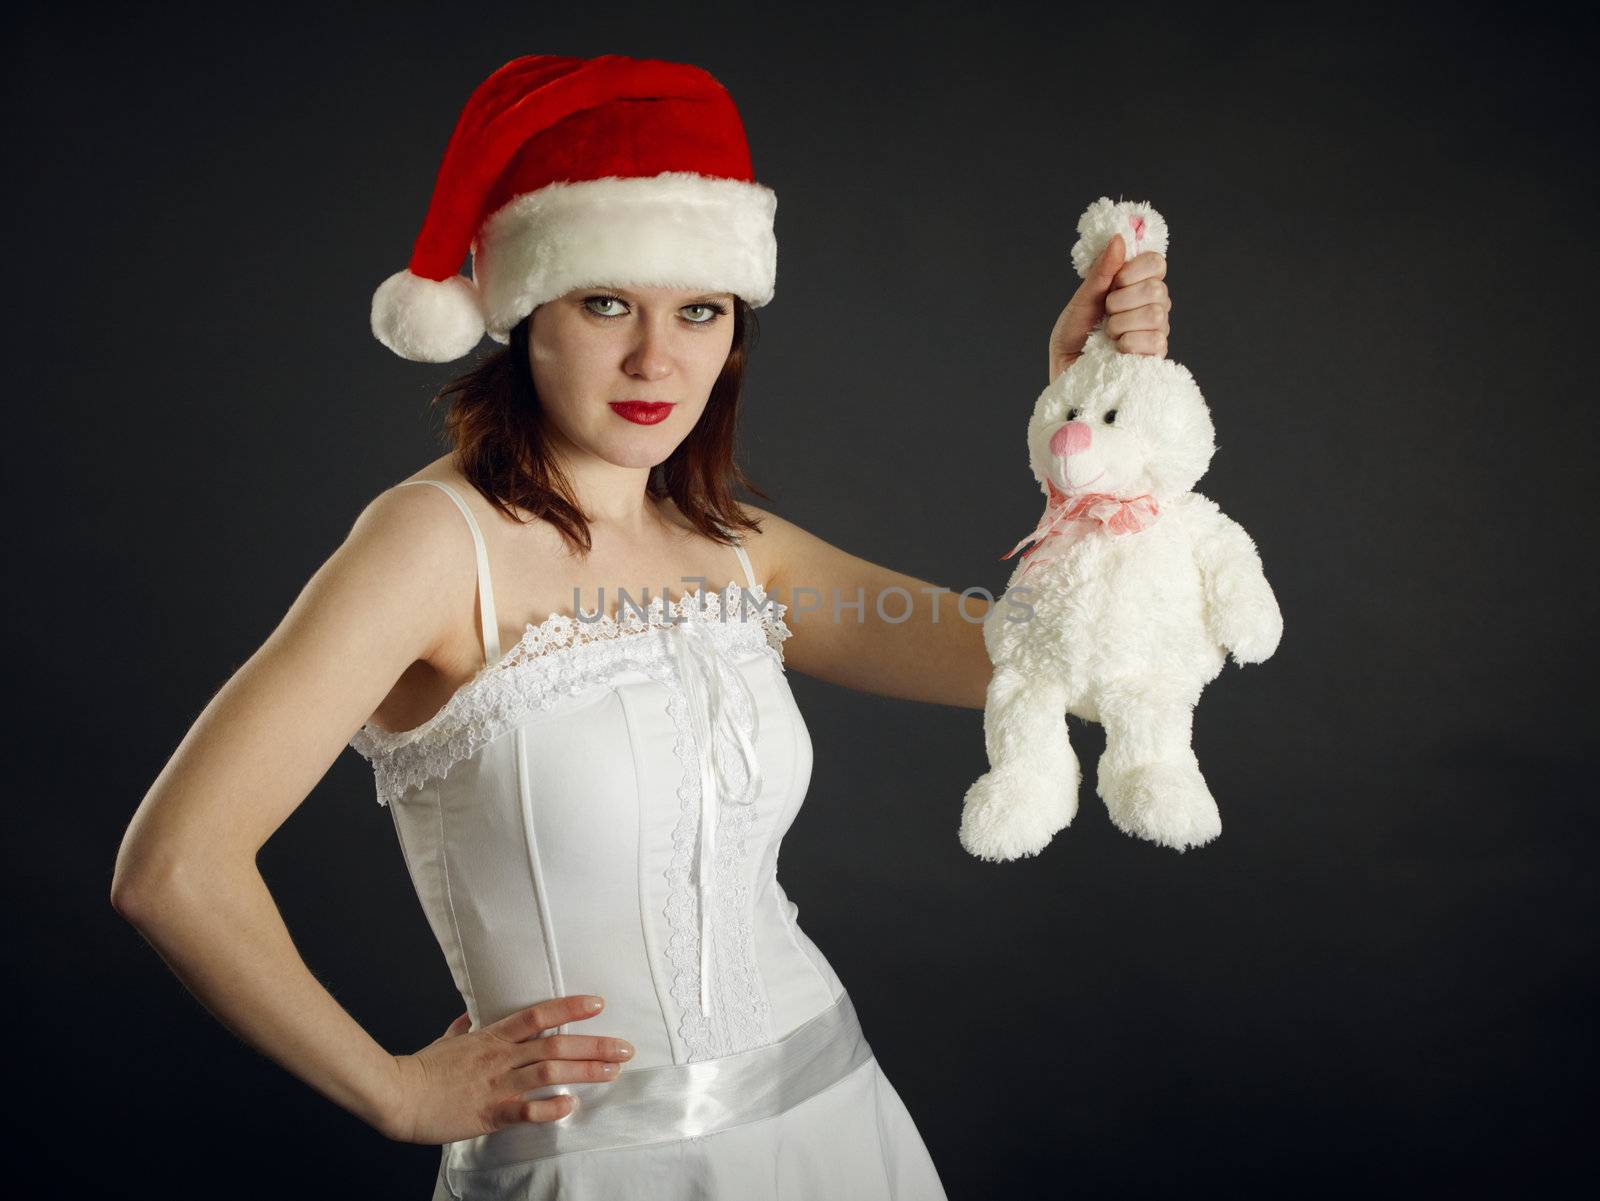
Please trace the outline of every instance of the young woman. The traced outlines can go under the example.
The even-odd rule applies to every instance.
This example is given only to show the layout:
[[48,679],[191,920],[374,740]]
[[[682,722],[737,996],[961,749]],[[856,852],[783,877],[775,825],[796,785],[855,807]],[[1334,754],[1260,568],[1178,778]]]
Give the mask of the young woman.
[[[779,844],[806,794],[813,749],[783,669],[880,694],[982,709],[990,669],[973,600],[961,615],[949,593],[836,548],[766,510],[734,501],[733,434],[753,308],[771,299],[773,194],[752,179],[738,115],[720,85],[697,68],[645,60],[530,57],[512,61],[480,85],[457,124],[411,264],[374,297],[374,333],[413,360],[461,357],[485,331],[507,345],[447,387],[451,451],[373,499],[264,644],[208,704],[134,815],[117,863],[112,899],[217,1018],[307,1083],[395,1139],[443,1146],[434,1198],[943,1198],[939,1178],[908,1112],[873,1058],[841,981],[803,930],[774,873]],[[387,1052],[350,1017],[304,966],[255,865],[256,854],[349,743],[370,760],[423,906],[467,1007],[438,1040],[410,1055]],[[1164,355],[1170,305],[1160,255],[1124,256],[1115,240],[1057,321],[1048,346],[1051,378],[1073,361],[1100,317],[1125,352]],[[470,244],[475,280],[454,274]]]

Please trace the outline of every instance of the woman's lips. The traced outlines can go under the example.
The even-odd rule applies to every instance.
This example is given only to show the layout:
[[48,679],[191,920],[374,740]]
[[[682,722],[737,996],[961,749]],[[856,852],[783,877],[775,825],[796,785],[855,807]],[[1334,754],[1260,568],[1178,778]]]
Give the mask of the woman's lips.
[[623,401],[625,402],[611,402],[610,407],[621,416],[632,422],[643,425],[652,425],[660,422],[670,415],[674,405],[670,402]]

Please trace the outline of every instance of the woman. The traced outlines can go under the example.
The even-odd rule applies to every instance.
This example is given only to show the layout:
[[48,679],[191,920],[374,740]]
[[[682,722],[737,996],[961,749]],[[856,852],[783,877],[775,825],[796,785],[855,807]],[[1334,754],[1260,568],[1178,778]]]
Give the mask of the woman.
[[[886,695],[982,708],[990,669],[974,604],[963,619],[927,583],[853,557],[765,510],[732,501],[732,436],[752,310],[772,297],[774,196],[753,179],[738,113],[716,80],[694,67],[611,56],[590,60],[532,56],[510,62],[478,87],[456,125],[410,265],[375,294],[373,332],[406,358],[441,362],[466,354],[484,332],[509,345],[448,387],[453,450],[373,500],[267,641],[210,702],[142,802],[118,858],[112,898],[220,1020],[306,1082],[392,1138],[443,1146],[435,1197],[943,1198],[941,1183],[907,1111],[871,1055],[841,981],[801,929],[774,873],[779,843],[807,791],[812,749],[783,668]],[[254,864],[260,847],[317,783],[347,741],[372,762],[420,897],[468,1010],[418,1053],[393,1055],[370,1038],[305,968]],[[1117,240],[1078,290],[1050,335],[1050,377],[1070,364],[1103,313],[1125,352],[1164,354],[1169,305],[1160,255],[1124,261]],[[455,274],[470,245],[475,280]]]

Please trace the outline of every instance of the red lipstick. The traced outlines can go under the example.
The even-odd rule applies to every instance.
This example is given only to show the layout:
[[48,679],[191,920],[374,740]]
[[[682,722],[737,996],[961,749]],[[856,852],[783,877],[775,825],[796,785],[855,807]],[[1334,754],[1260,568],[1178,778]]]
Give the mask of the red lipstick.
[[671,402],[655,402],[631,400],[620,402],[611,402],[610,407],[622,417],[637,424],[646,425],[654,425],[666,419],[670,414],[674,406]]

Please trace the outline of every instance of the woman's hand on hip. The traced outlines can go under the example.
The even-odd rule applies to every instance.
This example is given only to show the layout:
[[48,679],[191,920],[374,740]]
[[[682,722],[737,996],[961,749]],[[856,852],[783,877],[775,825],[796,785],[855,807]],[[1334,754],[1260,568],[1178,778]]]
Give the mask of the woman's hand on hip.
[[537,1003],[472,1032],[468,1013],[456,1018],[441,1037],[414,1054],[396,1056],[395,1094],[381,1132],[400,1141],[436,1145],[490,1133],[518,1122],[548,1122],[567,1116],[578,1104],[571,1094],[525,1101],[521,1094],[552,1084],[614,1080],[634,1048],[623,1039],[596,1036],[560,1035],[541,1037],[543,1031],[596,1016],[604,1006],[600,998],[568,996]]
[[1166,259],[1158,252],[1146,251],[1124,262],[1125,244],[1120,234],[1115,235],[1090,270],[1058,318],[1049,339],[1049,378],[1050,382],[1080,357],[1088,336],[1103,315],[1107,317],[1105,332],[1121,352],[1165,357],[1170,326],[1171,301],[1165,281]]

